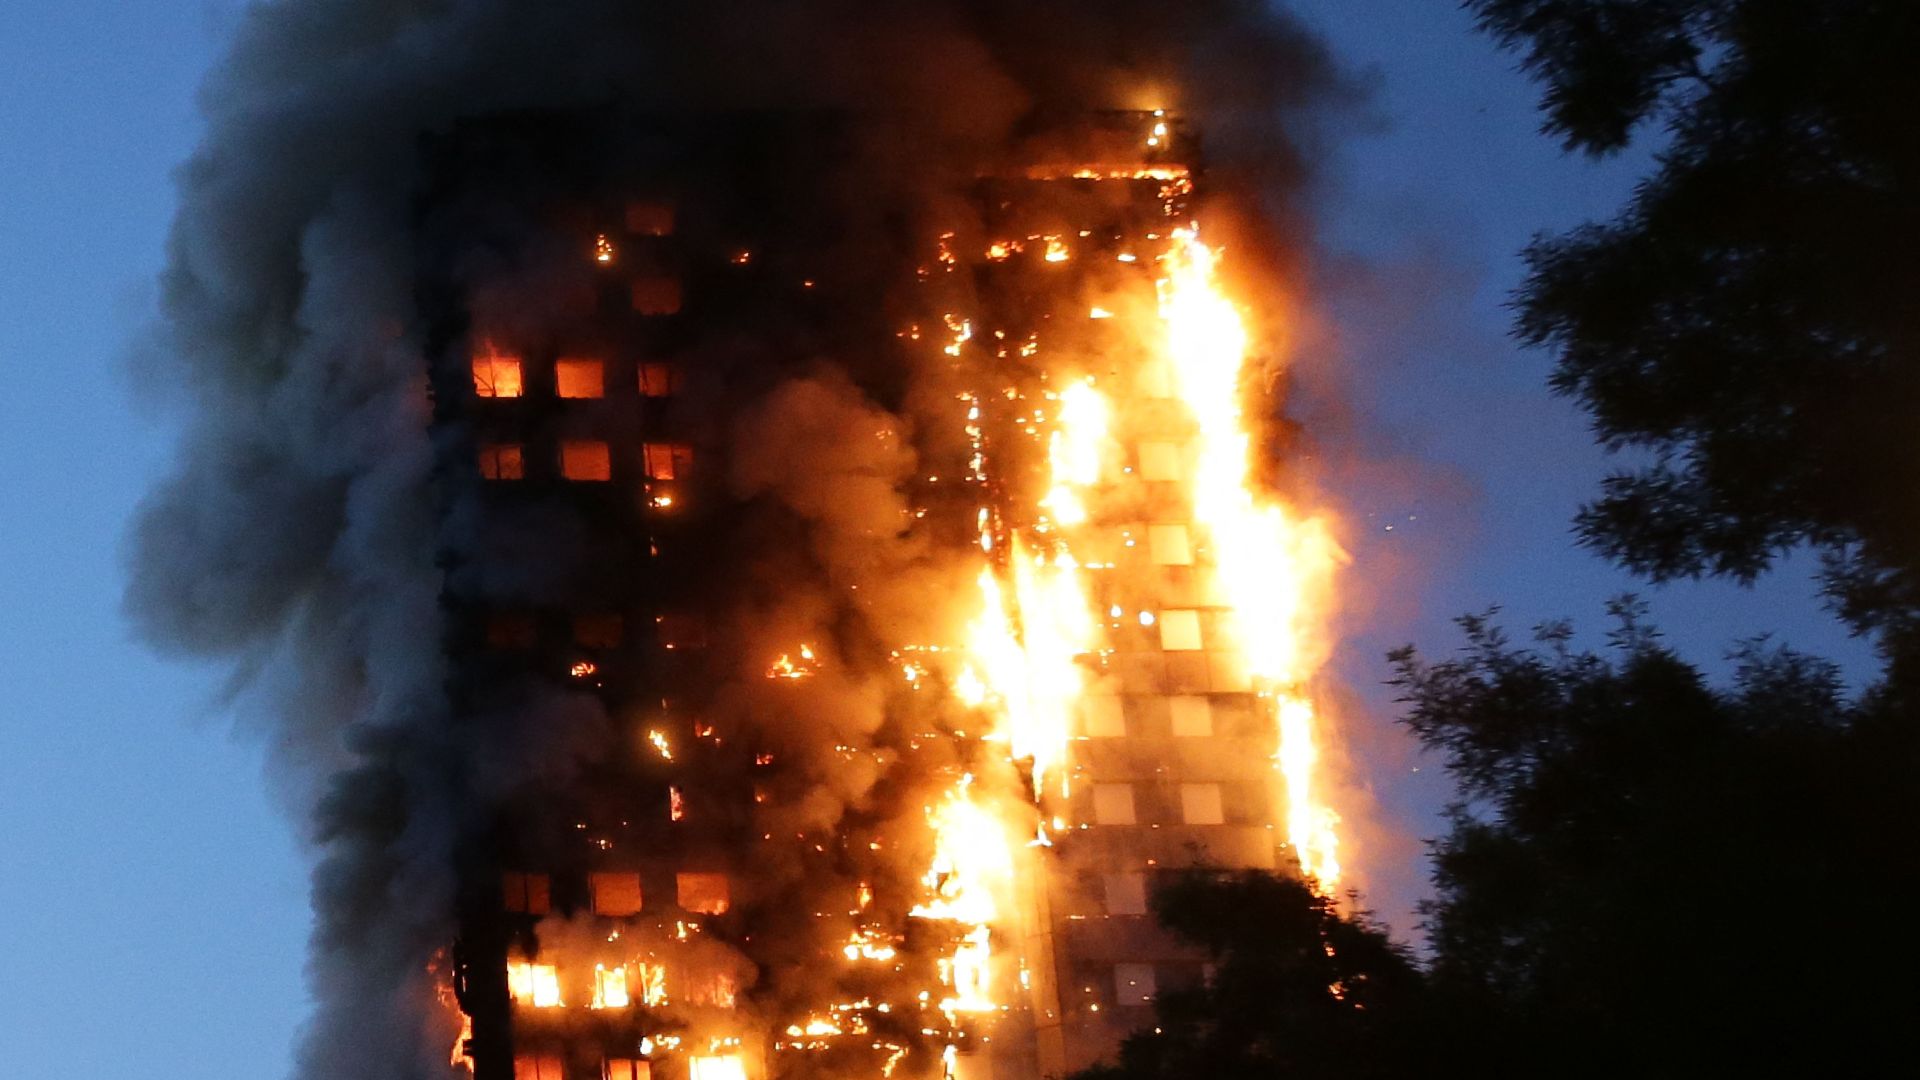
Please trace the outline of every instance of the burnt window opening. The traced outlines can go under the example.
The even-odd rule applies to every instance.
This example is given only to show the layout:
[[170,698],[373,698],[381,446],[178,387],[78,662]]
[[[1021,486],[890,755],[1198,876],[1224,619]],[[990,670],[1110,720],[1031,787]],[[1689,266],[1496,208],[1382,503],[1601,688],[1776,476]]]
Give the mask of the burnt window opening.
[[564,440],[561,449],[561,471],[566,480],[578,482],[603,482],[611,480],[611,459],[608,444],[602,440]]
[[610,917],[627,917],[639,914],[642,909],[642,891],[640,875],[636,872],[597,872],[589,875],[592,910],[595,914]]
[[563,1059],[560,1055],[546,1054],[527,1054],[514,1056],[514,1080],[565,1080]]
[[657,200],[635,200],[627,203],[625,210],[625,222],[628,233],[640,236],[663,237],[673,235],[675,224],[675,208],[671,203]]
[[585,648],[600,650],[616,649],[624,639],[625,623],[623,615],[610,613],[576,615],[572,622],[572,632],[575,643]]
[[676,365],[665,363],[643,363],[638,366],[639,390],[643,397],[659,399],[675,396],[679,390],[679,375]]
[[482,478],[488,481],[517,481],[525,478],[524,445],[517,443],[487,443],[480,446],[478,453],[478,466]]
[[683,303],[683,291],[681,282],[676,278],[661,276],[635,278],[631,286],[632,307],[636,313],[646,316],[667,316],[679,313]]
[[647,477],[658,480],[671,480],[684,478],[690,471],[693,463],[693,451],[690,445],[682,443],[646,443],[643,447],[644,463]]
[[564,357],[557,360],[555,366],[555,383],[557,396],[563,399],[597,399],[605,396],[604,364],[601,360],[592,358]]
[[551,909],[551,889],[549,876],[542,873],[509,872],[503,873],[504,910],[508,912],[535,915],[547,915]]
[[603,1065],[602,1080],[651,1080],[651,1063],[643,1059],[621,1058],[607,1058]]
[[471,369],[475,395],[484,398],[520,398],[524,393],[522,362],[518,357],[502,355],[489,351],[471,358]]
[[722,915],[730,909],[730,884],[726,874],[714,872],[679,872],[676,877],[678,906],[687,911],[712,915]]
[[532,648],[537,643],[538,629],[537,622],[531,614],[520,612],[496,612],[488,615],[486,627],[486,640],[489,647],[501,650],[523,650]]

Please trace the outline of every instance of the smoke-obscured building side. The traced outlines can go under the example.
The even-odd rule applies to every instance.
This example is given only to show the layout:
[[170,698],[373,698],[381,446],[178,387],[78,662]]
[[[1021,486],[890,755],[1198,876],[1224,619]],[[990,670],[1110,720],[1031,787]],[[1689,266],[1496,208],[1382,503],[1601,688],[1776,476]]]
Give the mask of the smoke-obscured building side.
[[[1282,856],[1272,710],[1256,689],[1206,535],[1193,524],[1193,418],[1175,401],[1174,374],[1152,334],[1167,253],[1191,218],[1195,144],[1171,117],[1125,112],[1044,123],[1002,160],[925,165],[901,130],[839,113],[656,115],[587,110],[471,120],[431,140],[415,217],[419,308],[426,314],[452,711],[513,767],[451,753],[445,783],[461,789],[459,927],[446,961],[451,1002],[469,1025],[450,1055],[481,1080],[886,1076],[1059,1076],[1109,1055],[1163,989],[1205,978],[1199,958],[1165,938],[1146,912],[1153,874],[1195,864],[1273,867]],[[1084,477],[1074,475],[1075,412],[1095,385],[1103,402]],[[997,603],[1015,684],[997,675],[983,604]],[[775,426],[781,453],[762,454],[755,433]]]

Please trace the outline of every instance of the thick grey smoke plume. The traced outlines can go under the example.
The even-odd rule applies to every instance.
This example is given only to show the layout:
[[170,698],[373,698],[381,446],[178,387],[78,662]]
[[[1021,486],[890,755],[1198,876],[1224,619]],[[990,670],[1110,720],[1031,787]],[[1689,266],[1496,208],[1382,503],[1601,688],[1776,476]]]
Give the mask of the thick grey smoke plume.
[[[1340,91],[1319,48],[1269,6],[1252,0],[889,0],[746,0],[680,4],[601,0],[293,0],[256,5],[202,94],[210,135],[180,175],[182,197],[164,280],[164,356],[185,389],[186,425],[176,472],[146,503],[132,531],[129,613],[158,649],[231,662],[261,720],[275,774],[316,855],[311,981],[316,1007],[294,1071],[311,1080],[396,1080],[447,1075],[448,1030],[427,968],[454,933],[453,852],[476,807],[542,777],[565,777],[609,742],[610,718],[570,700],[532,699],[511,706],[537,726],[503,716],[455,727],[447,700],[440,552],[470,547],[460,572],[506,592],[538,595],[543,583],[517,580],[511,537],[461,537],[462,501],[435,497],[424,317],[416,308],[415,202],[424,180],[420,141],[462,119],[510,110],[614,106],[639,110],[832,109],[879,115],[892,136],[862,151],[880,206],[905,207],[943,197],[925,178],[1007,150],[1017,125],[1033,117],[1162,104],[1202,124],[1218,184],[1260,195],[1270,235],[1290,236],[1284,201],[1304,173],[1295,130],[1309,110]],[[883,695],[857,661],[837,654],[811,705],[762,701],[768,688],[745,674],[769,649],[813,634],[854,646],[938,631],[921,598],[949,569],[908,526],[898,485],[942,439],[915,412],[944,395],[909,373],[875,373],[846,358],[817,356],[809,370],[736,382],[759,388],[738,429],[755,433],[730,463],[734,495],[770,504],[763,517],[798,522],[808,541],[797,551],[760,551],[751,519],[733,540],[730,556],[759,558],[718,635],[740,650],[742,678],[716,695],[715,712],[792,717],[790,730],[767,733],[809,778],[767,812],[783,827],[833,831],[857,813],[876,830],[919,800],[874,795],[880,764],[853,770],[821,747],[858,746],[869,763],[887,760]],[[763,984],[773,999],[785,992],[774,969]],[[775,865],[766,886],[800,875]]]

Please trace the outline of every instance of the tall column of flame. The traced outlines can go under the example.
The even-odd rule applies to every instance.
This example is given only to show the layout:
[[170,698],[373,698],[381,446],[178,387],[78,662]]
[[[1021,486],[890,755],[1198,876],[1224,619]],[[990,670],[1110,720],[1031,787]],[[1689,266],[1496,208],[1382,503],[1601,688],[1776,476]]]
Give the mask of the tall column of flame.
[[[1073,713],[1085,689],[1085,674],[1077,658],[1093,650],[1098,630],[1083,569],[1071,550],[1070,531],[1087,520],[1083,493],[1100,480],[1111,409],[1105,398],[1086,381],[1075,381],[1062,391],[1049,442],[1050,484],[1035,525],[1013,534],[1005,573],[1011,584],[1012,598],[991,566],[978,577],[983,611],[970,627],[967,651],[975,663],[961,675],[958,690],[965,701],[977,706],[992,700],[1002,715],[994,737],[1007,740],[1011,758],[1028,763],[1036,796],[1047,791],[1050,777],[1063,797],[1068,791],[1064,760],[1070,740]],[[982,515],[982,548],[991,552],[995,543]]]
[[1195,522],[1210,538],[1214,565],[1236,616],[1237,631],[1257,691],[1273,712],[1278,726],[1278,763],[1286,791],[1286,832],[1303,871],[1328,888],[1339,878],[1335,815],[1317,793],[1314,707],[1301,688],[1313,661],[1310,601],[1316,589],[1325,585],[1339,554],[1322,525],[1256,495],[1252,433],[1242,405],[1242,381],[1248,361],[1249,335],[1240,313],[1219,284],[1216,253],[1191,228],[1176,231],[1159,283],[1160,309],[1166,325],[1166,351],[1177,393],[1192,415],[1197,429],[1191,492]]

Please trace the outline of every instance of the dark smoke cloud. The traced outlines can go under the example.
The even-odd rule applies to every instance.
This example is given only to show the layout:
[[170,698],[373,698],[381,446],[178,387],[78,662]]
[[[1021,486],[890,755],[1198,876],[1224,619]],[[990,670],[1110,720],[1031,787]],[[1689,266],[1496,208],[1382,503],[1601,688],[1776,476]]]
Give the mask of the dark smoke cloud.
[[[165,652],[225,660],[250,681],[246,712],[263,716],[271,768],[314,850],[313,1018],[299,1053],[298,1077],[373,1080],[444,1076],[447,1042],[426,968],[453,933],[453,850],[478,807],[543,778],[569,776],[607,740],[611,720],[573,702],[532,699],[455,731],[445,693],[442,547],[466,543],[482,556],[460,570],[499,592],[538,596],[559,586],[528,574],[510,535],[463,539],[462,503],[437,504],[411,205],[422,183],[419,140],[464,118],[505,110],[618,104],[636,109],[837,108],[892,118],[861,166],[894,184],[893,203],[938,202],[932,178],[1005,151],[1019,121],[1098,108],[1164,105],[1191,113],[1209,132],[1209,159],[1224,184],[1262,196],[1271,234],[1286,237],[1285,198],[1303,176],[1302,116],[1345,93],[1318,46],[1267,5],[1246,0],[1166,0],[633,3],[628,0],[291,0],[254,6],[201,95],[209,136],[179,175],[181,198],[165,274],[162,365],[185,391],[185,430],[174,475],[149,497],[131,531],[127,609],[143,636]],[[854,745],[874,763],[888,761],[887,693],[857,659],[860,646],[931,630],[923,596],[948,570],[908,528],[898,483],[916,471],[916,413],[947,395],[878,390],[853,359],[825,357],[798,380],[767,373],[748,422],[759,437],[733,461],[733,486],[768,521],[799,522],[806,550],[768,555],[757,594],[732,600],[741,670],[716,707],[745,716],[765,713],[767,688],[751,669],[772,649],[816,633],[832,664],[810,703],[784,703],[795,725],[784,747],[816,783],[766,812],[783,829],[890,829],[917,813],[921,792],[887,789],[880,764],[853,770],[819,746]],[[551,552],[552,522],[525,524]],[[770,868],[769,882],[803,877],[800,866]]]

